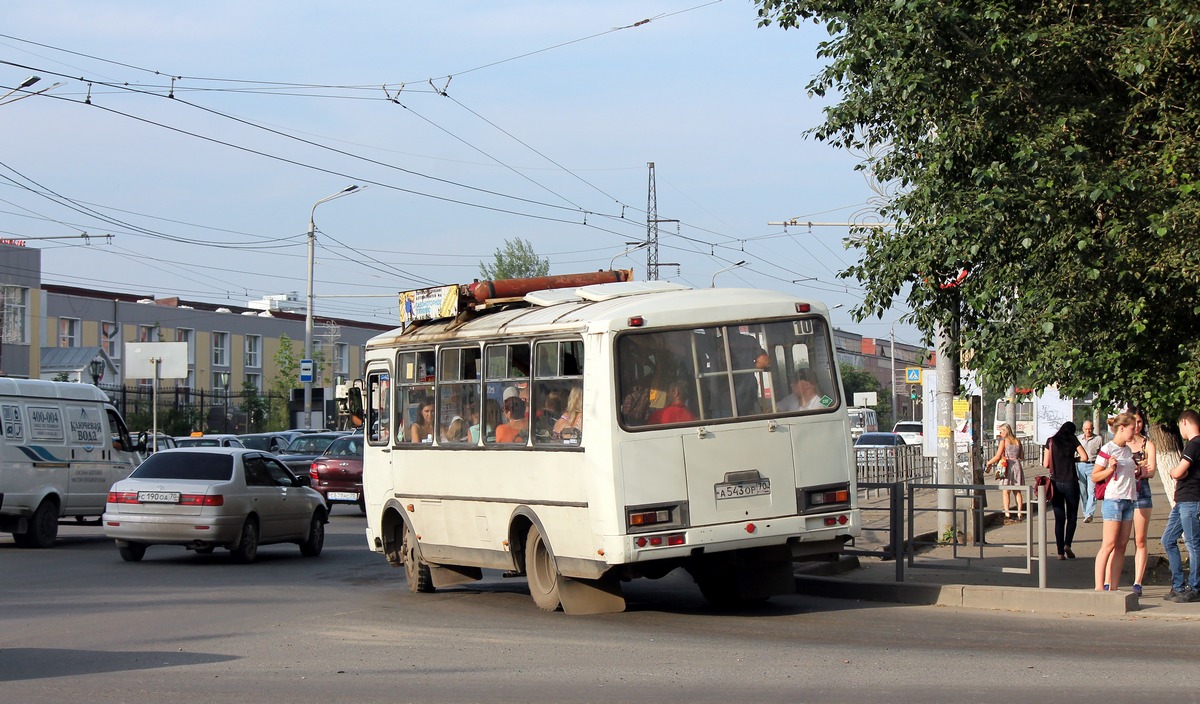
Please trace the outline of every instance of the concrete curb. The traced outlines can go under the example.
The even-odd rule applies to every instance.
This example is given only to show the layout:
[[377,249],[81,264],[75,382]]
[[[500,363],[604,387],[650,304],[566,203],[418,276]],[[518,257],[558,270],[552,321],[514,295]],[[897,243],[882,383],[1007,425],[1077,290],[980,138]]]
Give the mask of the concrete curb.
[[866,582],[825,577],[802,575],[795,578],[797,592],[819,597],[920,605],[933,605],[1029,612],[1089,615],[1122,615],[1139,610],[1138,598],[1131,592],[1099,592],[1092,590],[1062,589],[968,585],[938,585],[886,582]]

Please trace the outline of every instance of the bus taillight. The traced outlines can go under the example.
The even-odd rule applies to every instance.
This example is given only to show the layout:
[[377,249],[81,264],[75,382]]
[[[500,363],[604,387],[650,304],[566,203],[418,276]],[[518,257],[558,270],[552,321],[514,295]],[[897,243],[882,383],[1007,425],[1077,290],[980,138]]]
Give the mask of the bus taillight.
[[640,548],[649,547],[678,546],[686,544],[686,538],[684,533],[676,533],[675,534],[648,536],[640,536],[635,541],[635,545]]
[[671,518],[671,512],[667,509],[659,509],[661,510],[639,512],[629,514],[629,523],[630,527],[638,527],[670,522]]

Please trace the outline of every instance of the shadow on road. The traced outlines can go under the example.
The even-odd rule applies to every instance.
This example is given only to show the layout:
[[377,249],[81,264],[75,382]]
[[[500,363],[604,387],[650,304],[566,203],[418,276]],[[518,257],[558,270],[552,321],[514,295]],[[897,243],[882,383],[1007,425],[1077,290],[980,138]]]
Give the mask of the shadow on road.
[[79,675],[152,669],[221,662],[238,659],[232,656],[204,653],[189,653],[173,651],[110,651],[40,648],[2,648],[0,652],[0,682],[10,682]]

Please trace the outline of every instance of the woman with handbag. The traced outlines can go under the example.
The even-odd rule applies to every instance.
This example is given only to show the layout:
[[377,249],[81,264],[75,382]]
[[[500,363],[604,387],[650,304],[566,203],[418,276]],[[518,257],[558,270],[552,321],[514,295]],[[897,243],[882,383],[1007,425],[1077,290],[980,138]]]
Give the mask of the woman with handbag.
[[1129,443],[1134,433],[1135,421],[1133,414],[1120,413],[1109,421],[1113,436],[1099,451],[1091,478],[1097,483],[1098,499],[1102,493],[1103,540],[1095,561],[1095,590],[1116,590],[1123,565],[1126,548],[1132,528],[1136,495],[1136,482],[1139,469],[1133,458]]
[[1002,505],[1006,521],[1014,519],[1010,512],[1010,494],[1016,493],[1016,520],[1020,520],[1024,513],[1024,500],[1022,492],[1013,492],[1002,487],[1009,486],[1023,486],[1025,481],[1021,465],[1023,451],[1020,441],[1015,437],[1012,427],[1004,422],[999,428],[998,447],[995,456],[987,463],[988,467],[997,466],[996,474],[998,483],[1002,488]]
[[1043,466],[1050,470],[1050,477],[1053,483],[1051,503],[1055,519],[1054,532],[1059,560],[1074,559],[1075,555],[1072,549],[1072,543],[1077,524],[1080,496],[1075,461],[1087,462],[1087,454],[1076,436],[1076,427],[1073,422],[1067,420],[1047,442],[1043,452]]
[[1148,560],[1148,553],[1146,539],[1153,506],[1151,485],[1149,479],[1155,476],[1157,463],[1155,445],[1146,435],[1144,417],[1140,411],[1134,415],[1134,433],[1128,443],[1133,459],[1137,467],[1136,497],[1134,501],[1133,530],[1135,549],[1135,570],[1133,592],[1140,597],[1142,593],[1142,583]]

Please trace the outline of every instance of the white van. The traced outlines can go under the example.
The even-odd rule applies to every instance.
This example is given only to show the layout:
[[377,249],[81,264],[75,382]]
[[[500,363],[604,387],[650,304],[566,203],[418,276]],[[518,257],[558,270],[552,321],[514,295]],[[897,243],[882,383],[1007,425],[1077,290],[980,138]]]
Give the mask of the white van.
[[851,436],[852,440],[856,439],[865,432],[876,432],[879,430],[878,425],[877,414],[874,409],[861,407],[852,407],[847,409],[850,423]]
[[39,380],[0,378],[0,421],[4,426],[0,439],[0,532],[10,532],[19,547],[49,548],[55,543],[60,516],[98,517],[103,514],[109,486],[126,477],[141,461],[122,419],[105,394],[93,385]]

